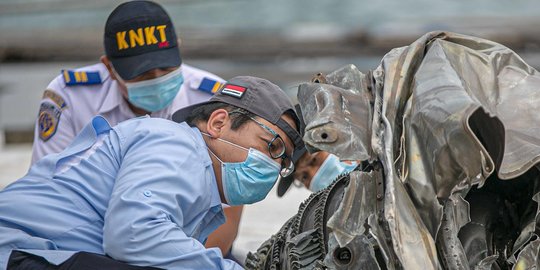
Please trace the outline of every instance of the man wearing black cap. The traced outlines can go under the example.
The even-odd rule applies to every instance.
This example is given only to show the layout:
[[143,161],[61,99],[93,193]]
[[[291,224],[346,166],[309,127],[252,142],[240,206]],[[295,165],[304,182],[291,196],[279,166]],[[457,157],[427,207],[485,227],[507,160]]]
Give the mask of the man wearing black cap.
[[223,258],[218,248],[205,249],[203,244],[208,235],[224,222],[223,204],[234,205],[251,204],[264,199],[279,177],[285,177],[293,173],[296,154],[304,148],[299,131],[300,122],[286,94],[278,87],[267,80],[253,77],[235,77],[228,82],[207,102],[181,109],[174,114],[173,121],[144,117],[125,121],[112,128],[103,117],[97,116],[82,130],[70,146],[58,154],[48,155],[33,165],[27,175],[0,191],[0,267],[11,269],[140,269],[144,267],[156,267],[164,269],[241,269],[238,264]]
[[104,39],[105,55],[100,58],[102,63],[71,70],[65,70],[49,84],[43,95],[35,130],[32,159],[32,164],[47,154],[59,152],[68,146],[80,130],[96,115],[102,115],[113,125],[128,119],[147,114],[153,117],[170,119],[173,112],[186,106],[208,100],[221,85],[222,79],[210,73],[182,63],[177,36],[172,22],[168,14],[159,4],[149,1],[132,1],[121,4],[112,11],[105,24]]

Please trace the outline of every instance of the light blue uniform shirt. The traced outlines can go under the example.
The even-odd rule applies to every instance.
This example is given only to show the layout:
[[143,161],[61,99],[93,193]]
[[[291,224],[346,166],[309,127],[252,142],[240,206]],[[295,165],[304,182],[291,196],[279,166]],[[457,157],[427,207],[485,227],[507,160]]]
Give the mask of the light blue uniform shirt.
[[125,121],[111,128],[104,118],[97,116],[82,130],[71,145],[61,153],[48,155],[31,167],[29,173],[0,192],[0,269],[5,268],[12,249],[22,250],[42,256],[54,264],[60,264],[78,250],[110,255],[114,259],[135,265],[159,267],[165,269],[242,269],[232,261],[223,259],[220,250],[216,248],[206,249],[203,244],[209,234],[225,221],[215,177],[204,141],[199,130],[184,123],[180,124],[167,120],[144,117]]

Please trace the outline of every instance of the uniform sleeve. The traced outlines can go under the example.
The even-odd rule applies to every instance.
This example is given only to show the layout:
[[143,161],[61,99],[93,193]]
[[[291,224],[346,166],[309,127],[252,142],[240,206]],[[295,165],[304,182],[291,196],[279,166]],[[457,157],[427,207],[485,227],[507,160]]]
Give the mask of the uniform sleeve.
[[48,154],[61,152],[69,145],[76,136],[76,132],[72,122],[72,108],[65,96],[62,95],[60,91],[53,89],[60,89],[59,77],[52,81],[44,92],[40,103],[39,110],[35,125],[32,152],[32,164]]
[[[223,259],[218,248],[207,249],[197,240],[186,235],[183,226],[187,215],[204,209],[205,199],[209,197],[208,191],[201,188],[205,182],[205,168],[199,160],[196,147],[187,142],[186,135],[173,132],[153,132],[130,139],[134,143],[124,142],[121,164],[105,217],[103,244],[105,253],[115,259],[136,265],[159,267],[165,269],[243,269],[233,261]],[[122,137],[119,131],[117,136]]]

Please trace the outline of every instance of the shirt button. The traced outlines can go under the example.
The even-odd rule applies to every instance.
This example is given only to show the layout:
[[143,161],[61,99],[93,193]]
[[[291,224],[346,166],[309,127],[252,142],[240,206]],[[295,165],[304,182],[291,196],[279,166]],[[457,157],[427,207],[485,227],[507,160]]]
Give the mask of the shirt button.
[[143,192],[144,196],[149,197],[153,196],[152,195],[152,192],[147,190]]

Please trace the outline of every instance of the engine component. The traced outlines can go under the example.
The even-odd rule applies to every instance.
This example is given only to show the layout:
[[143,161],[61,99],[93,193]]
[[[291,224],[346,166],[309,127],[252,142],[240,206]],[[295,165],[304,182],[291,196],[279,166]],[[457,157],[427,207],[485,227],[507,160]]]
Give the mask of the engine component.
[[429,32],[408,46],[394,49],[386,54],[377,68],[364,75],[351,64],[326,75],[318,74],[311,82],[299,85],[298,97],[306,125],[304,139],[310,151],[325,150],[341,158],[367,161],[370,166],[340,177],[328,188],[308,198],[295,216],[288,221],[279,232],[261,246],[257,252],[249,255],[247,263],[249,269],[530,269],[539,266],[539,207],[540,113],[540,74],[511,50],[497,43],[484,39],[447,32]]

